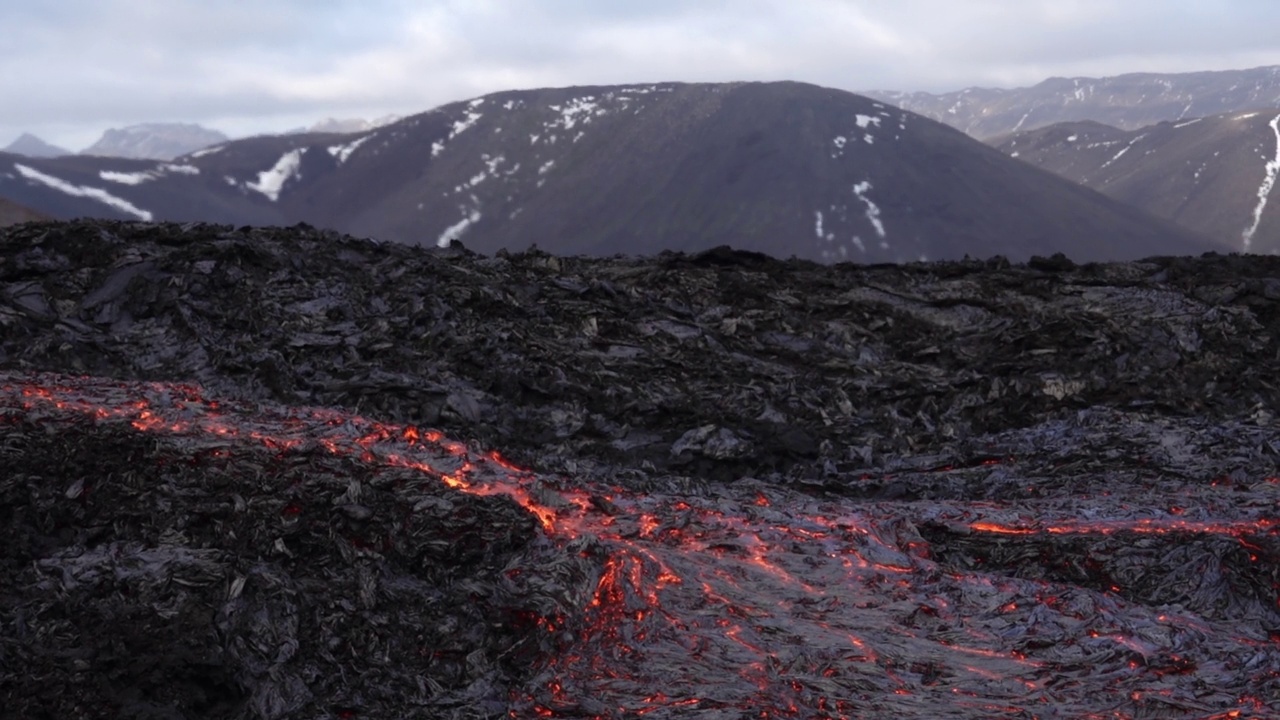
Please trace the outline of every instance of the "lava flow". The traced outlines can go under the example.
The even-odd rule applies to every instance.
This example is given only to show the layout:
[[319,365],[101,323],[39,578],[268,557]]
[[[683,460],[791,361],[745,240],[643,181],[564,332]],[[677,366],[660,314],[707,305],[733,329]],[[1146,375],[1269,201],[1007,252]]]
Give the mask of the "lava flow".
[[[135,396],[122,400],[118,382],[99,379],[0,374],[0,412],[56,411],[132,425],[138,432],[207,436],[257,442],[283,453],[318,447],[380,466],[413,469],[464,493],[508,496],[533,513],[550,539],[576,553],[587,541],[599,552],[598,574],[583,589],[577,616],[540,618],[536,626],[552,634],[557,649],[533,668],[528,685],[511,699],[511,717],[902,718],[1280,718],[1280,643],[1276,637],[1277,520],[1257,515],[1189,518],[1169,513],[1136,519],[1120,514],[1120,501],[1096,506],[1089,517],[1014,517],[1010,507],[990,502],[861,503],[818,498],[748,480],[721,486],[668,482],[644,493],[575,479],[543,477],[420,428],[382,423],[332,410],[239,405],[208,400],[196,386],[164,383],[127,384]],[[940,559],[947,539],[1025,549],[1019,562],[1049,563],[1043,543],[1097,537],[1173,542],[1200,537],[1234,543],[1249,555],[1241,582],[1264,590],[1242,618],[1216,617],[1184,607],[1147,605],[1116,576],[1111,587],[1091,587],[995,567],[967,567]]]

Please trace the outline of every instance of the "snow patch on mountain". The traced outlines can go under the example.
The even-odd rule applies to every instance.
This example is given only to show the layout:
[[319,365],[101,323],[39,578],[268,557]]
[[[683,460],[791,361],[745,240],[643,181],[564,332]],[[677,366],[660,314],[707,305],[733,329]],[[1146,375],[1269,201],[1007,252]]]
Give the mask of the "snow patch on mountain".
[[855,119],[857,126],[861,129],[866,129],[873,124],[877,127],[880,127],[881,123],[881,117],[860,114],[856,114]]
[[15,163],[14,168],[25,178],[42,184],[56,190],[75,197],[84,197],[95,200],[134,216],[145,222],[150,222],[153,218],[152,213],[137,207],[125,199],[115,196],[100,188],[76,185],[39,171],[24,165]]
[[432,157],[436,157],[445,149],[447,142],[474,126],[484,115],[474,110],[485,102],[485,98],[477,98],[467,103],[468,109],[463,118],[454,122],[451,127],[449,134],[445,140],[433,142],[431,148]]
[[334,157],[339,165],[343,164],[358,148],[372,137],[372,135],[367,135],[348,143],[328,147],[327,150],[330,155]]
[[300,173],[301,159],[307,148],[298,148],[285,153],[270,169],[260,172],[256,182],[246,183],[245,186],[262,194],[272,201],[277,201],[284,185],[290,178],[301,177]]
[[474,207],[469,210],[465,208],[460,208],[464,214],[464,217],[456,223],[446,228],[439,236],[437,242],[437,246],[443,248],[448,247],[451,241],[455,239],[459,239],[464,232],[472,225],[476,223],[481,219],[482,215],[478,207]]
[[[871,223],[877,234],[883,240],[886,236],[886,231],[880,218],[881,212],[879,208],[866,194],[872,187],[870,182],[865,180],[858,183],[853,186],[853,192],[866,207],[865,214],[869,222]],[[883,242],[881,244],[882,248],[888,248],[887,244]]]
[[550,109],[559,113],[559,117],[544,126],[547,131],[552,131],[558,128],[568,131],[574,128],[578,123],[589,124],[594,116],[606,115],[608,110],[602,109],[594,96],[587,96],[573,99],[563,105],[549,105]]
[[199,175],[199,168],[189,165],[164,163],[150,170],[129,173],[103,170],[99,172],[99,177],[104,180],[127,185],[137,185],[172,174]]
[[1280,171],[1280,115],[1278,115],[1268,123],[1276,137],[1276,149],[1274,158],[1266,163],[1264,170],[1265,174],[1262,182],[1257,191],[1258,202],[1253,211],[1251,224],[1242,232],[1242,252],[1249,252],[1253,237],[1257,230],[1261,220],[1262,214]]
[[1124,155],[1137,143],[1146,137],[1145,133],[1135,137],[1123,148],[1119,151],[1110,159],[1103,164],[1099,169],[1104,169],[1119,159]]

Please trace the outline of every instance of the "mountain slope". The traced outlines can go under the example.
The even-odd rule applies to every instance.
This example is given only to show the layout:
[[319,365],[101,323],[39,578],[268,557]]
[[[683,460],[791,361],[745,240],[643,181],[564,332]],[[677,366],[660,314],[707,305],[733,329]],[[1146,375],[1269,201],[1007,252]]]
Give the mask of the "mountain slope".
[[506,92],[448,105],[360,135],[323,134],[252,138],[189,154],[172,163],[134,163],[85,158],[41,161],[0,159],[0,192],[63,218],[97,209],[109,217],[291,224],[301,221],[360,235],[419,245],[446,244],[454,238],[481,252],[537,246],[558,254],[647,254],[669,249],[694,251],[723,244],[783,257],[872,262],[1001,255],[1017,258],[1060,251],[1076,258],[1098,260],[1199,252],[1214,247],[1210,241],[1018,161],[940,124],[850,93],[797,83],[736,83],[571,88]]
[[166,160],[223,142],[229,139],[223,133],[194,124],[178,123],[145,123],[118,129],[108,129],[98,141],[80,153],[84,155],[141,159]]
[[24,133],[0,151],[8,153],[19,154],[34,157],[56,157],[70,155],[71,152],[55,145],[50,144],[38,137],[29,133]]
[[867,95],[951,125],[981,140],[1062,122],[1091,120],[1129,130],[1158,123],[1280,105],[1280,65],[1243,70],[1165,74],[1139,73],[1100,78],[1051,78],[1031,87],[1011,89],[971,88],[944,94],[871,91]]
[[35,211],[0,196],[0,227],[34,221],[50,220],[50,218]]
[[1228,114],[1173,123],[1166,122],[1130,132],[1094,123],[1064,123],[1006,137],[996,143],[1000,150],[1221,241],[1242,252],[1280,253],[1280,203],[1269,201],[1280,167],[1280,112],[1272,110]]

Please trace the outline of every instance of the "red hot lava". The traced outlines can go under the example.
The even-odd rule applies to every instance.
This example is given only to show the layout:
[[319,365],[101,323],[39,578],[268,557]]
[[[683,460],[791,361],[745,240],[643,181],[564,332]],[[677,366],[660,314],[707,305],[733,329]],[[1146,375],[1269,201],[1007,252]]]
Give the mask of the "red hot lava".
[[1006,518],[1012,512],[996,503],[863,503],[823,500],[756,483],[639,493],[560,478],[541,477],[427,430],[383,423],[327,409],[235,406],[206,399],[196,386],[160,383],[129,385],[143,396],[118,401],[120,383],[96,379],[0,374],[0,410],[23,412],[37,407],[130,423],[140,432],[205,435],[254,440],[284,454],[309,445],[387,467],[411,468],[465,493],[509,496],[536,516],[549,537],[569,550],[590,544],[602,552],[599,576],[583,592],[579,618],[539,618],[537,625],[555,635],[559,649],[534,670],[532,681],[513,701],[511,717],[920,718],[1280,718],[1280,644],[1256,629],[1127,601],[1114,593],[977,571],[961,572],[941,566],[917,529],[922,522],[944,522],[960,533],[1015,538],[1056,534],[1221,534],[1246,544],[1278,534],[1275,518],[1102,517],[1104,506],[1087,522],[1071,518]]

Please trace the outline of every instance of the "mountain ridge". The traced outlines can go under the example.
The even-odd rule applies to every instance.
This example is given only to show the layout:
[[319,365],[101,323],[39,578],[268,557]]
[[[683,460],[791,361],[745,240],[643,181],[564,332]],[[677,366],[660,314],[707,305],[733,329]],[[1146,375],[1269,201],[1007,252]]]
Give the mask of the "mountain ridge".
[[870,91],[862,93],[956,127],[977,138],[986,140],[1020,130],[1030,130],[1060,122],[1092,120],[1128,130],[1158,123],[1280,105],[1280,66],[1263,66],[1250,69],[1180,73],[1132,73],[1102,77],[1049,78],[1032,86],[1008,89],[973,87],[946,93]]
[[1269,201],[1280,167],[1280,109],[1235,112],[1174,122],[1164,122],[1130,131],[1096,123],[1061,123],[1004,137],[995,143],[998,149],[1129,204],[1225,242],[1242,252],[1280,253],[1280,203]]
[[170,163],[86,160],[15,161],[0,155],[0,191],[59,217],[106,211],[108,217],[250,224],[309,224],[413,245],[447,244],[455,238],[484,253],[537,246],[557,254],[646,254],[666,250],[696,251],[724,244],[781,257],[794,256],[822,261],[899,262],[947,257],[1004,255],[1021,259],[1060,251],[1085,260],[1122,259],[1227,248],[1017,161],[946,126],[851,93],[799,82],[708,84],[667,83],[506,91],[441,106],[366,133],[268,136],[233,141],[187,154]]
[[154,160],[171,160],[182,155],[224,142],[230,139],[225,134],[193,123],[148,122],[117,128],[110,128],[92,145],[80,152],[81,155]]
[[34,157],[57,157],[74,154],[72,152],[56,145],[49,143],[30,133],[23,133],[0,152],[19,154]]

